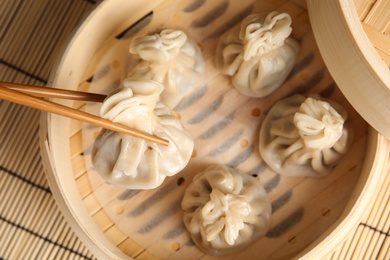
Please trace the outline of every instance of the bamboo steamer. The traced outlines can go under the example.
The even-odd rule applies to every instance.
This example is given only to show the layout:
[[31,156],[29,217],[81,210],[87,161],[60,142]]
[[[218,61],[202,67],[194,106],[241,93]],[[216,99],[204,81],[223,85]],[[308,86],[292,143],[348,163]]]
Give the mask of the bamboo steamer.
[[[321,1],[311,0],[307,2],[282,0],[202,1],[153,0],[143,1],[106,0],[82,23],[66,47],[55,69],[49,86],[105,93],[117,86],[123,74],[128,45],[134,35],[147,33],[166,27],[183,29],[201,46],[206,62],[206,78],[204,83],[196,88],[188,100],[174,109],[195,139],[195,152],[189,165],[178,175],[166,179],[162,186],[154,190],[144,191],[126,190],[106,184],[92,168],[90,161],[90,148],[99,129],[70,119],[51,114],[43,114],[41,122],[41,151],[51,190],[66,219],[83,242],[100,259],[189,259],[194,258],[213,259],[195,247],[183,225],[180,203],[184,191],[195,174],[212,163],[223,163],[240,169],[260,179],[267,191],[273,206],[270,229],[267,235],[242,252],[224,258],[231,259],[282,259],[323,257],[357,225],[363,214],[371,205],[370,201],[377,193],[377,187],[384,177],[390,146],[380,125],[367,119],[362,111],[368,108],[355,101],[353,96],[366,97],[358,91],[352,91],[352,84],[364,84],[339,71],[343,68],[336,45],[340,43],[339,39],[329,38],[340,25],[337,19],[343,20],[343,30],[349,31],[342,43],[355,47],[342,50],[367,54],[358,57],[365,62],[356,71],[367,76],[358,79],[385,89],[389,74],[372,45],[363,48],[354,41],[353,34],[365,34],[356,23],[358,17],[352,1]],[[317,93],[341,103],[348,111],[349,119],[355,130],[352,147],[328,177],[317,179],[298,177],[282,177],[274,173],[263,163],[258,151],[258,130],[267,111],[276,101],[295,93]],[[213,60],[216,44],[221,33],[251,13],[274,11],[288,12],[293,17],[293,36],[301,42],[301,50],[295,68],[283,86],[267,98],[255,99],[243,96],[231,87],[229,79],[215,69]],[[61,104],[97,114],[100,105],[62,100]],[[336,22],[331,24],[323,37],[323,15],[329,15],[330,10],[337,10],[332,16]],[[350,20],[354,20],[354,27],[348,27]],[[367,36],[360,35],[368,46]],[[344,54],[351,58],[355,54]]]

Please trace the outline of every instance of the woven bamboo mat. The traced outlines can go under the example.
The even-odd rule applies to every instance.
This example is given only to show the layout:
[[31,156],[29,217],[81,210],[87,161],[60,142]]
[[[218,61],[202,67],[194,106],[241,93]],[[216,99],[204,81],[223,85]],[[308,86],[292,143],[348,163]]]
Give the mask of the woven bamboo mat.
[[[56,205],[45,177],[39,150],[39,113],[40,112],[0,100],[0,259],[93,259],[95,258],[73,233]],[[5,81],[37,85],[46,85],[58,51],[66,41],[71,33],[87,14],[97,6],[96,1],[78,0],[0,0],[0,81]],[[327,259],[390,259],[390,173],[383,180],[383,185],[379,187],[377,199],[372,202],[372,210],[369,210],[355,230],[329,255]],[[365,29],[379,35],[376,39],[384,38],[376,45],[379,53],[386,63],[390,45],[380,43],[389,41],[390,28],[388,16],[390,9],[388,0],[379,1],[367,0],[357,7],[360,8]]]

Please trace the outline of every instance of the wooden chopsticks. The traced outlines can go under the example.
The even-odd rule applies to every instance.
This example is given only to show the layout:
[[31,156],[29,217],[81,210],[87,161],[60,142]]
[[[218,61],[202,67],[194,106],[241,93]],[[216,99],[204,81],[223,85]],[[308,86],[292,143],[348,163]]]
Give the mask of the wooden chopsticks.
[[23,92],[30,95],[38,97],[53,98],[57,98],[74,100],[94,102],[103,102],[106,97],[106,95],[94,93],[85,92],[62,89],[44,87],[13,83],[4,82],[0,82],[0,85],[4,86],[10,89]]
[[[61,98],[64,92],[64,96],[69,99],[75,95],[75,100],[85,100],[89,101],[91,100],[87,92],[69,91],[62,92],[65,90],[54,89],[32,86],[30,92],[28,85],[22,85],[15,86],[8,88],[9,83],[4,84],[0,81],[0,98],[6,100],[23,105],[44,111],[57,114],[88,123],[125,134],[127,134],[153,142],[167,146],[169,142],[166,140],[150,134],[139,131],[97,116],[65,106],[46,100],[37,97],[35,96],[54,97]],[[36,95],[34,96],[17,91],[16,89],[23,88],[23,91]],[[101,97],[93,96],[96,94],[92,94],[92,100],[100,100]],[[43,88],[42,95],[40,91]]]

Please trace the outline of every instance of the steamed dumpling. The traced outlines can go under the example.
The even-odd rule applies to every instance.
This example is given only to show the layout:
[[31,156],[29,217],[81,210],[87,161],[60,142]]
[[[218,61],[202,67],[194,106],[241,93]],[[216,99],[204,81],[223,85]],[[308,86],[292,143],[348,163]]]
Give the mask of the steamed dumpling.
[[209,254],[224,254],[236,252],[251,244],[255,240],[266,233],[271,213],[271,205],[264,189],[259,180],[238,170],[221,165],[212,165],[204,171],[196,175],[191,183],[186,190],[182,202],[182,207],[184,211],[184,223],[194,242],[199,248]]
[[164,180],[166,176],[171,176],[177,173],[186,166],[192,154],[194,143],[192,137],[183,127],[181,123],[172,113],[169,107],[158,101],[163,85],[154,81],[133,81],[128,79],[123,81],[123,87],[107,97],[101,108],[101,117],[147,133],[152,134],[169,141],[168,147],[128,135],[104,129],[100,133],[94,143],[92,151],[92,158],[93,166],[107,182],[130,189],[152,189],[158,187]]
[[307,98],[301,95],[295,95],[278,102],[273,106],[265,118],[260,131],[260,141],[259,145],[260,153],[266,163],[276,172],[282,175],[295,176],[302,176],[321,177],[327,175],[343,154],[347,151],[351,136],[350,130],[346,127],[345,122],[347,115],[346,111],[339,105],[322,100],[310,97]]
[[223,35],[219,40],[216,53],[216,66],[223,74],[231,76],[233,86],[240,92],[245,95],[253,97],[263,97],[272,93],[284,82],[294,66],[300,48],[298,43],[293,38],[289,37],[292,31],[291,24],[291,17],[285,13],[272,12],[266,15],[264,14],[254,14],[249,16],[238,25],[234,27]]
[[143,36],[135,39],[131,44],[130,50],[133,60],[129,70],[128,77],[135,79],[151,79],[160,82],[166,87],[161,94],[161,101],[172,108],[176,106],[181,99],[198,85],[202,83],[204,76],[204,63],[203,56],[199,48],[183,31],[170,29],[166,29],[156,34]]

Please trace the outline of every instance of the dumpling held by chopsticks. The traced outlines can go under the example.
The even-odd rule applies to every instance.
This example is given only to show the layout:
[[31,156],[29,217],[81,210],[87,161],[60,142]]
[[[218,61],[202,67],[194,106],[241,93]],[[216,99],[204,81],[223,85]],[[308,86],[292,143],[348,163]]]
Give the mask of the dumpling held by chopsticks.
[[164,180],[166,176],[171,176],[177,173],[186,166],[192,154],[194,143],[190,134],[185,130],[180,121],[172,113],[169,107],[158,101],[164,86],[157,82],[149,80],[141,81],[127,80],[122,81],[123,87],[108,96],[101,108],[101,117],[147,133],[152,134],[169,141],[169,145],[165,146],[128,135],[104,129],[100,133],[95,142],[92,149],[92,161],[95,168],[107,182],[130,189],[152,189],[158,187]]

